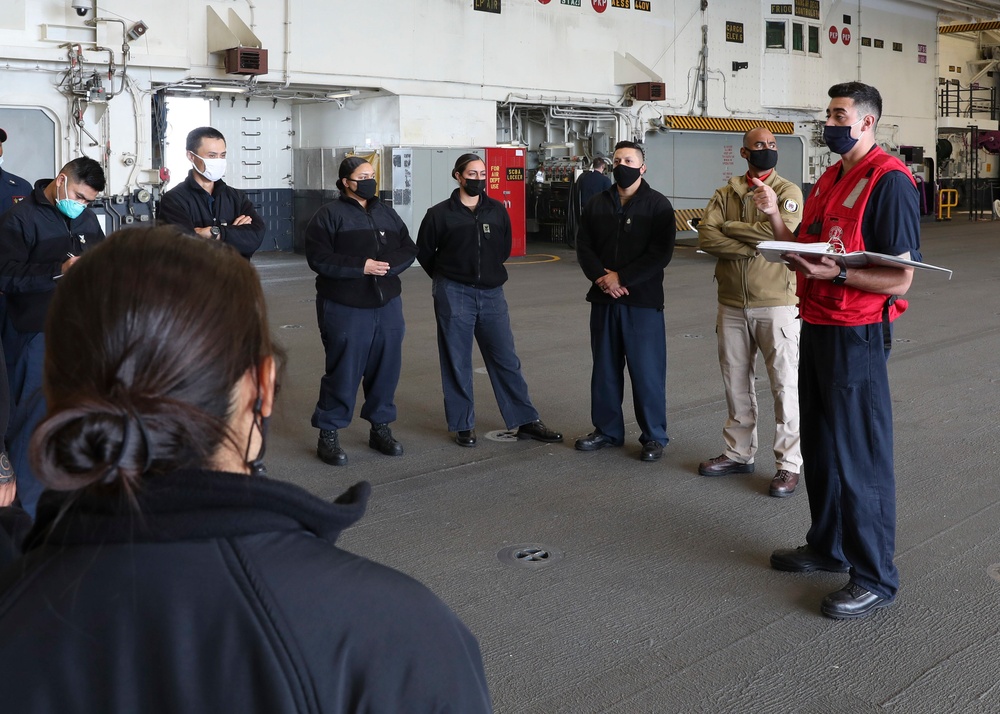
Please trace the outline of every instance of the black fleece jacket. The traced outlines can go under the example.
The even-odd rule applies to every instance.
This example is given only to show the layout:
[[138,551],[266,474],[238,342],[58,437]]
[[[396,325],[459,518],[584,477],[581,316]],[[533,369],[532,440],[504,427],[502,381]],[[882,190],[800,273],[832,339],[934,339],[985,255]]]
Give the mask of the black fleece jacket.
[[[412,264],[417,251],[405,225],[394,210],[375,198],[367,200],[367,210],[356,200],[343,194],[339,198],[322,206],[308,224],[305,237],[305,252],[309,266],[317,273],[316,288],[319,296],[343,305],[366,308],[381,307],[401,293],[400,274]],[[369,258],[390,264],[389,272],[384,276],[364,275],[364,265]]]
[[643,178],[641,185],[631,199],[622,207],[616,184],[594,197],[584,208],[577,239],[578,260],[585,274],[592,282],[606,274],[606,269],[617,272],[622,285],[628,289],[629,294],[616,299],[604,293],[593,283],[586,299],[593,303],[611,304],[615,302],[632,306],[664,309],[663,270],[671,260],[675,242],[674,210],[666,197],[651,188]]
[[62,271],[62,265],[68,258],[68,254],[78,255],[105,239],[101,224],[94,211],[86,209],[76,219],[70,219],[60,212],[46,197],[44,191],[52,179],[36,181],[34,189],[29,196],[15,205],[0,217],[0,289],[6,296],[7,312],[15,329],[26,333],[43,331],[47,311]]
[[[192,168],[184,182],[164,193],[159,207],[158,222],[175,225],[185,232],[195,235],[195,227],[220,226],[220,240],[235,248],[240,254],[249,259],[260,246],[264,237],[266,226],[244,191],[229,186],[221,179],[216,182],[211,195],[194,180]],[[253,220],[250,224],[238,226],[230,225],[239,215],[247,215]]]
[[459,189],[455,189],[450,198],[428,209],[418,232],[417,247],[417,260],[431,278],[439,275],[457,282],[480,288],[495,288],[503,285],[508,277],[504,263],[511,255],[512,237],[509,215],[502,203],[484,194],[480,195],[479,203],[474,210],[466,207],[460,202]]
[[340,713],[457,712],[477,714],[491,710],[478,644],[454,613],[421,584],[396,571],[341,550],[334,543],[341,531],[362,516],[371,487],[361,482],[331,504],[292,485],[244,475],[204,471],[185,471],[143,478],[136,511],[125,499],[98,492],[43,493],[25,555],[0,574],[0,641],[6,654],[0,685],[3,712],[65,712],[115,714],[142,712]]

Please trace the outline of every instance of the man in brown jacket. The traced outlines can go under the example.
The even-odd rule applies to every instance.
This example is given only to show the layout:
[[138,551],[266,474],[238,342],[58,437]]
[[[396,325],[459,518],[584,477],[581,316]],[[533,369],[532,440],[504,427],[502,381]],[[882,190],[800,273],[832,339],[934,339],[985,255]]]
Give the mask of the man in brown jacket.
[[770,263],[755,251],[757,243],[774,238],[767,217],[758,212],[753,200],[752,178],[758,178],[775,191],[783,221],[793,232],[801,220],[803,197],[798,186],[778,176],[774,168],[777,162],[776,140],[770,130],[760,127],[745,133],[740,154],[748,163],[748,173],[735,177],[715,192],[698,227],[700,249],[717,258],[715,274],[718,285],[717,339],[719,357],[729,414],[723,429],[725,452],[699,465],[701,476],[720,476],[737,473],[752,473],[758,444],[757,425],[758,407],[754,381],[757,352],[762,352],[773,394],[776,425],[774,445],[776,472],[769,489],[770,496],[783,497],[791,495],[797,486],[802,463],[799,442],[798,373],[799,334],[795,274],[780,263]]

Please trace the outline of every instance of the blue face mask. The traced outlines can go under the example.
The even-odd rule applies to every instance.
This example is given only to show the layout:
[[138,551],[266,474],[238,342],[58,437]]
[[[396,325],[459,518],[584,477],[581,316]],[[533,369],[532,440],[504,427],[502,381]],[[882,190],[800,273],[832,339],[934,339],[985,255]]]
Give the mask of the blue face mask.
[[834,126],[828,125],[824,126],[823,138],[825,143],[832,152],[842,155],[850,152],[858,142],[859,140],[851,136],[852,127],[862,122],[863,118],[849,126]]
[[80,216],[86,207],[82,204],[74,200],[68,199],[68,187],[67,190],[67,198],[63,199],[58,199],[58,186],[57,189],[57,207],[59,211],[72,220]]

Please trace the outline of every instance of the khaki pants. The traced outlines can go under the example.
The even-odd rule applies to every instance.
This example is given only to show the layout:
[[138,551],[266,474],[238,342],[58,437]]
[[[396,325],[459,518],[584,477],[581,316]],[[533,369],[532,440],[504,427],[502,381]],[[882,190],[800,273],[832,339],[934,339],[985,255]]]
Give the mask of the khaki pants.
[[774,453],[776,469],[799,473],[802,465],[799,437],[798,372],[800,323],[796,306],[739,309],[719,304],[717,322],[718,354],[725,388],[728,416],[723,431],[727,457],[742,463],[753,463],[758,446],[757,427],[758,408],[755,382],[756,359],[758,351],[763,355],[774,401],[775,422]]

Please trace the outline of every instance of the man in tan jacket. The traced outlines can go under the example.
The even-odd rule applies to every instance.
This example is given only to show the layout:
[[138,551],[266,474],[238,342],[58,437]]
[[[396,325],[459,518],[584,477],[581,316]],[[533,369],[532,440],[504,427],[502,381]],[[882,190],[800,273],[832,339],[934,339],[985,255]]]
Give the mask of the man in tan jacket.
[[757,243],[774,238],[767,216],[759,213],[753,200],[752,178],[758,178],[775,191],[782,220],[793,232],[801,220],[803,197],[798,186],[778,176],[774,168],[777,162],[776,142],[772,132],[762,126],[745,133],[740,154],[748,163],[748,173],[735,177],[715,192],[698,227],[700,249],[717,258],[715,274],[718,285],[717,339],[719,357],[729,414],[723,429],[725,452],[699,465],[701,476],[720,476],[737,473],[752,473],[758,444],[757,427],[758,406],[754,380],[758,350],[762,353],[770,381],[776,424],[774,447],[776,470],[769,492],[772,497],[791,496],[798,483],[802,464],[799,441],[798,368],[800,323],[798,319],[795,274],[780,263],[770,263],[755,251]]

